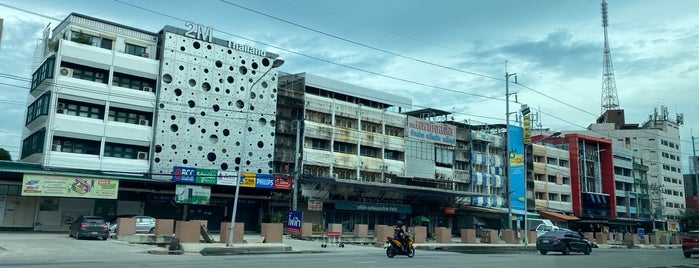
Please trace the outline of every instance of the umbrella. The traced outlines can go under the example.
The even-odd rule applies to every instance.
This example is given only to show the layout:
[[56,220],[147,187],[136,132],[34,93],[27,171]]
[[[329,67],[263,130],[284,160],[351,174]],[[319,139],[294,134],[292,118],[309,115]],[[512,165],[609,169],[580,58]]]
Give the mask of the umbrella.
[[425,216],[417,216],[413,218],[413,221],[418,222],[429,222],[429,218]]

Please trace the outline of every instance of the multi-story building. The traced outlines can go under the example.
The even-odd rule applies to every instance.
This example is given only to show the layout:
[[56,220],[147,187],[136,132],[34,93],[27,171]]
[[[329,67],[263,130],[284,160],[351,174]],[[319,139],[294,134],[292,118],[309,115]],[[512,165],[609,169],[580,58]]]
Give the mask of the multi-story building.
[[[531,144],[531,156],[527,162],[531,164],[527,178],[532,186],[529,191],[533,193],[534,200],[533,204],[528,206],[528,210],[533,211],[537,211],[541,216],[553,220],[558,227],[569,227],[569,222],[580,219],[572,215],[573,208],[571,182],[570,159],[570,153],[566,150],[544,143],[544,144]],[[533,141],[540,140],[540,137],[532,137]],[[552,143],[560,143],[560,141],[553,140]],[[533,228],[537,226],[531,226],[528,228]]]
[[625,124],[623,110],[613,110],[606,112],[611,115],[606,123],[598,123],[590,125],[588,131],[582,132],[588,135],[606,138],[612,140],[615,148],[625,148],[631,150],[633,156],[639,158],[639,162],[648,166],[648,178],[650,197],[652,209],[653,227],[665,230],[667,220],[675,220],[685,209],[685,195],[683,187],[684,183],[682,172],[679,126],[683,124],[683,117],[680,113],[674,121],[670,117],[666,106],[659,106],[644,124]]
[[164,218],[209,220],[211,229],[219,228],[217,223],[230,217],[232,185],[238,183],[238,174],[253,179],[251,185],[244,179],[239,220],[246,222],[246,229],[254,229],[263,217],[265,205],[271,207],[273,192],[289,188],[289,181],[272,179],[277,91],[276,67],[283,63],[276,54],[233,42],[215,38],[211,28],[191,23],[185,25],[189,30],[166,26],[158,34],[87,16],[72,13],[47,35],[35,58],[40,59],[32,78],[22,145],[21,162],[37,164],[12,171],[21,183],[21,198],[38,204],[32,224],[44,230],[64,229],[70,218],[86,214],[95,214],[109,218],[119,214],[144,214]]

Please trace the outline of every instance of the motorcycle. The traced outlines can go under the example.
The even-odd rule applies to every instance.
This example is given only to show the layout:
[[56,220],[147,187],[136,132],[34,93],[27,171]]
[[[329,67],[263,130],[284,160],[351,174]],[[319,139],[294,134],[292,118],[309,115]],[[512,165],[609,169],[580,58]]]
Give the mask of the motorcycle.
[[403,251],[403,243],[399,240],[389,236],[387,240],[388,247],[386,249],[386,253],[387,257],[392,258],[397,255],[406,255],[410,258],[412,258],[416,255],[413,247],[413,240],[408,235],[407,238],[408,244],[407,251]]

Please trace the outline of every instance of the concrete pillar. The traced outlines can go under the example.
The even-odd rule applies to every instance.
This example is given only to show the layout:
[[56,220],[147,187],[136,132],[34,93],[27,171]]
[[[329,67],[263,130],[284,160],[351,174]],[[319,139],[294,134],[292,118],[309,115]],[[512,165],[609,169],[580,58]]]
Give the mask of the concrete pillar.
[[179,239],[181,243],[199,243],[201,235],[200,232],[200,221],[177,221],[175,225],[175,236]]
[[356,224],[354,225],[353,236],[356,237],[360,238],[364,238],[368,237],[368,225],[366,224]]
[[[238,222],[235,224],[234,237],[234,244],[240,244],[244,243],[244,223],[242,222]],[[224,244],[228,244],[228,242],[230,231],[230,222],[223,222],[221,223],[220,232],[220,236],[219,241]]]
[[518,240],[516,236],[516,231],[512,230],[503,230],[503,232],[502,237],[506,244],[518,244]]
[[312,237],[312,233],[313,223],[302,223],[301,233],[301,237],[305,237],[304,238],[308,237]]
[[536,244],[537,236],[537,235],[536,231],[529,231],[528,234],[528,243],[531,244]]
[[283,223],[262,223],[261,232],[261,237],[264,237],[263,243],[280,243],[282,242],[283,232]]
[[665,245],[669,245],[670,244],[669,241],[669,236],[667,235],[659,235],[659,244]]
[[474,229],[461,229],[461,243],[467,243],[471,244],[476,243],[476,230]]
[[117,227],[116,234],[119,235],[132,235],[136,233],[136,219],[134,218],[118,218],[117,221]]
[[172,219],[157,219],[155,225],[155,229],[154,234],[157,235],[163,235],[170,236],[174,234],[174,227],[175,221]]
[[603,233],[596,233],[596,243],[599,244],[607,244],[608,235]]
[[409,228],[411,231],[414,244],[415,243],[424,243],[426,242],[427,228],[426,226],[414,226]]
[[435,235],[436,241],[436,243],[451,243],[451,231],[449,228],[443,227],[437,227],[438,228],[435,228],[436,237]]

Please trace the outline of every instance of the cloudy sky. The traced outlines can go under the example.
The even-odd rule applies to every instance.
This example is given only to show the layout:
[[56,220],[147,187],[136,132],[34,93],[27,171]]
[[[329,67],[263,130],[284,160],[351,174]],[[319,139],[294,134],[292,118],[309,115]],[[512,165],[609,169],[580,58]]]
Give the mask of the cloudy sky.
[[[414,110],[428,107],[453,112],[455,120],[467,120],[472,123],[505,123],[505,72],[516,73],[519,84],[510,86],[518,101],[540,111],[541,126],[555,130],[583,130],[599,116],[601,107],[603,45],[604,41],[599,0],[496,0],[484,1],[462,0],[353,0],[248,0],[158,1],[116,0],[74,1],[0,0],[0,18],[5,19],[0,50],[0,110],[4,116],[0,123],[0,145],[18,159],[34,48],[44,28],[57,26],[71,11],[158,33],[166,24],[185,29],[185,20],[213,27],[215,37],[247,44],[279,54],[287,61],[279,70],[291,73],[305,72],[411,98]],[[674,120],[676,113],[684,113],[685,123],[681,128],[683,163],[692,152],[692,135],[694,128],[699,133],[699,106],[695,104],[699,79],[699,1],[687,0],[655,1],[609,0],[609,37],[620,106],[626,111],[627,123],[644,123],[655,108],[665,104]],[[510,110],[518,110],[520,104],[511,103]]]

